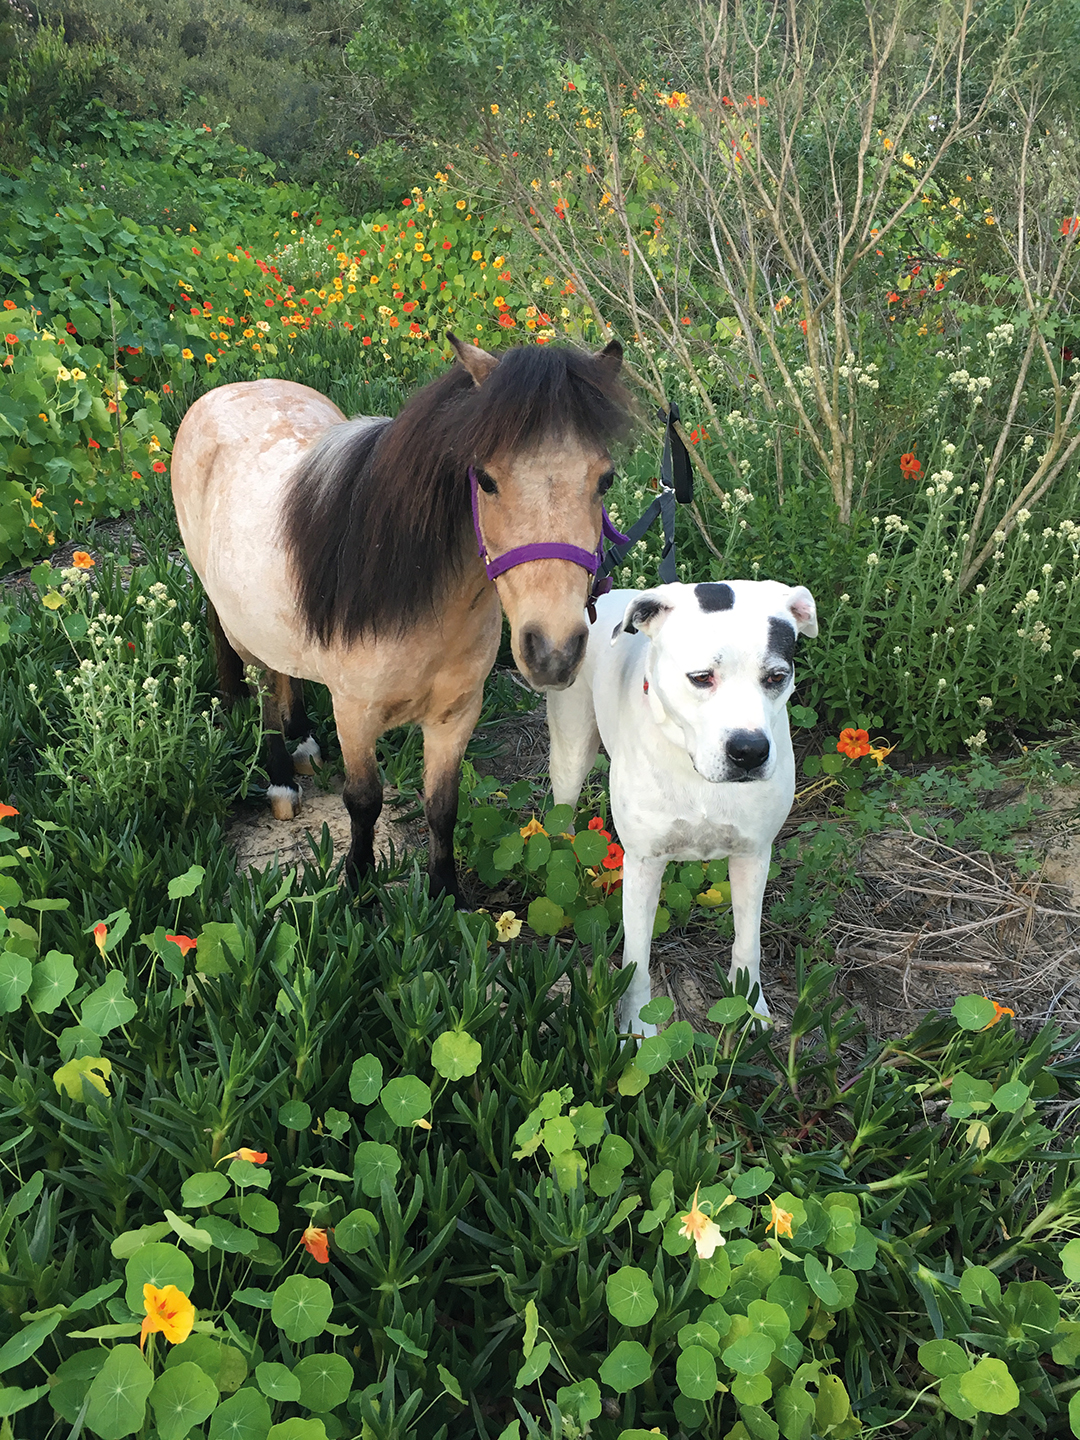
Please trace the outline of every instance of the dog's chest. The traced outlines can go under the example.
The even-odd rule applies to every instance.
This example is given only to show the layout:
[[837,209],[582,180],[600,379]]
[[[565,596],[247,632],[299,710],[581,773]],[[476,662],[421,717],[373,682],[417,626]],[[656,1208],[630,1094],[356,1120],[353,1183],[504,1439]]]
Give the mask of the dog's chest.
[[659,830],[653,841],[653,853],[658,857],[662,856],[675,860],[706,860],[729,855],[732,851],[743,848],[746,838],[735,826],[728,824],[716,824],[700,819],[678,817],[664,819],[661,823],[664,828]]

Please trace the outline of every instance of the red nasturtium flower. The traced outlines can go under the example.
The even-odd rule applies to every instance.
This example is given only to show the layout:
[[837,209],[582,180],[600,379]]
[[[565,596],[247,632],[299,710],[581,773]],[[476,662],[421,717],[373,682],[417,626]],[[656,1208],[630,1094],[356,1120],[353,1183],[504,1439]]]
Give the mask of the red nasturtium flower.
[[607,854],[600,863],[605,869],[612,870],[621,868],[623,864],[624,854],[623,848],[616,842],[610,841]]
[[321,1264],[327,1264],[329,1259],[328,1246],[328,1235],[325,1229],[309,1225],[302,1233],[301,1244],[316,1261]]
[[166,934],[165,938],[177,945],[185,956],[189,950],[196,948],[197,942],[195,939],[183,935],[173,934]]
[[99,442],[92,438],[87,441],[88,448],[93,449],[97,449],[101,448]]
[[107,933],[107,928],[104,922],[99,922],[93,929],[93,934],[95,943],[101,954],[105,955],[105,945]]
[[144,1303],[146,1315],[142,1323],[140,1338],[140,1349],[144,1348],[147,1336],[160,1331],[171,1344],[181,1344],[188,1339],[193,1327],[195,1316],[195,1309],[189,1298],[172,1283],[160,1289],[147,1282],[143,1287]]
[[605,832],[604,822],[601,816],[594,816],[588,823],[588,829],[603,832]]
[[6,804],[0,804],[0,819],[5,819],[20,813],[16,808]]
[[164,473],[167,467],[165,463],[161,461],[154,461],[152,468],[157,473]]
[[850,759],[855,760],[870,753],[870,739],[867,730],[847,727],[841,733],[837,743],[837,751]]
[[900,459],[900,468],[903,475],[907,478],[918,479],[921,472],[921,464],[917,459],[913,450],[902,455]]

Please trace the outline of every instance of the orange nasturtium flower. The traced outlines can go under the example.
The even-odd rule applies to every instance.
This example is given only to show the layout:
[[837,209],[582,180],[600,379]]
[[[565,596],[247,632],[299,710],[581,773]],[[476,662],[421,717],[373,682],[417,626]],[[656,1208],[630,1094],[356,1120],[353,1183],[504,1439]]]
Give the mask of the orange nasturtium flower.
[[257,1165],[265,1164],[268,1158],[268,1152],[258,1152],[246,1147],[240,1147],[239,1149],[224,1156],[217,1163],[219,1164],[226,1160],[238,1158]]
[[195,1316],[195,1309],[190,1299],[174,1285],[170,1284],[160,1289],[149,1283],[143,1285],[144,1304],[146,1315],[142,1323],[140,1338],[140,1348],[144,1348],[147,1335],[160,1331],[171,1344],[181,1344],[188,1339],[193,1327]]
[[0,804],[0,819],[5,819],[20,813],[16,808],[6,804]]
[[522,838],[526,840],[535,835],[545,835],[548,833],[540,822],[534,816],[527,825],[521,828],[519,832]]
[[883,739],[877,746],[871,745],[867,753],[875,760],[879,768],[883,765],[885,758],[897,747],[888,745]]
[[856,729],[852,727],[848,727],[841,731],[836,748],[838,752],[845,755],[850,759],[855,760],[870,753],[871,748],[868,732],[864,729]]
[[707,1215],[698,1208],[697,1200],[700,1186],[697,1186],[689,1212],[681,1217],[682,1225],[678,1234],[694,1241],[699,1259],[708,1259],[712,1257],[717,1248],[724,1245],[725,1241],[718,1225]]
[[107,928],[104,922],[99,922],[93,929],[93,934],[95,943],[101,954],[105,955],[105,945],[107,933]]
[[310,1225],[303,1231],[301,1243],[319,1264],[327,1264],[329,1259],[328,1246],[328,1235],[325,1229]]
[[75,551],[72,557],[72,563],[75,568],[82,569],[88,569],[94,567],[95,563],[94,559],[88,552],[82,551]]
[[766,1232],[774,1228],[777,1237],[793,1238],[792,1225],[794,1215],[778,1206],[770,1197],[769,1202],[771,1209],[771,1218],[766,1227]]
[[179,947],[183,955],[187,954],[189,950],[196,948],[197,943],[195,939],[183,935],[173,934],[166,934],[165,939],[174,942]]
[[[1002,1006],[995,1001],[990,1001],[994,1006],[995,1013],[993,1018],[982,1029],[990,1028],[995,1025],[1005,1016],[1015,1017],[1015,1012],[1011,1008]],[[990,997],[982,997],[987,1000]]]

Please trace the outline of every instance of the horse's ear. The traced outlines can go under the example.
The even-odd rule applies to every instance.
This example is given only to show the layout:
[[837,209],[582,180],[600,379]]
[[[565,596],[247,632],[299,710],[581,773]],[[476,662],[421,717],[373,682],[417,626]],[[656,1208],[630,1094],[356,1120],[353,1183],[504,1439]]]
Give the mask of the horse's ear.
[[482,385],[499,362],[497,358],[488,352],[468,342],[462,342],[454,333],[447,331],[447,339],[455,350],[457,358],[469,373],[477,386]]
[[618,375],[621,369],[623,357],[623,348],[618,339],[612,339],[595,357],[613,380]]

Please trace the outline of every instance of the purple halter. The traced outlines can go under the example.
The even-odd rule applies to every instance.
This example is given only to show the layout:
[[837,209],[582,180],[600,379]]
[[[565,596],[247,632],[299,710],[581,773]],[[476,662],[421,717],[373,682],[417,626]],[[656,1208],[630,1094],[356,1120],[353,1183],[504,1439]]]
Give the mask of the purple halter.
[[[625,543],[628,537],[616,529],[607,513],[606,508],[602,507],[602,532],[596,550],[591,551],[563,542],[542,542],[515,547],[493,560],[489,559],[480,528],[478,504],[478,483],[475,467],[470,466],[468,472],[471,490],[472,514],[479,556],[484,563],[487,575],[493,581],[508,570],[522,564],[543,559],[562,559],[578,565],[595,577],[603,562],[603,547],[605,538],[616,544]],[[599,596],[612,588],[610,576],[594,581],[590,592],[589,605]]]

